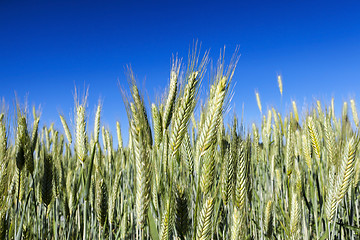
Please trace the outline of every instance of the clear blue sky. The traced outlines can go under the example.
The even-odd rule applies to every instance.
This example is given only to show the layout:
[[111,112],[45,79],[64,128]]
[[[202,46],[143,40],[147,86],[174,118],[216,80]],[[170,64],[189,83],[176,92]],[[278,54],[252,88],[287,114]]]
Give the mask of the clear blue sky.
[[[196,38],[202,43],[202,50],[210,49],[210,57],[216,61],[220,50],[225,44],[228,57],[239,44],[241,55],[234,79],[236,83],[231,107],[240,114],[244,103],[246,124],[250,123],[259,117],[254,94],[255,88],[259,91],[264,109],[273,106],[286,110],[290,110],[290,101],[295,100],[299,103],[312,103],[314,98],[328,101],[333,95],[339,104],[344,100],[355,97],[359,106],[360,75],[360,3],[345,1],[251,1],[97,1],[31,1],[0,0],[0,94],[12,109],[15,90],[22,101],[27,94],[29,104],[41,105],[43,124],[56,123],[58,129],[62,130],[58,115],[62,112],[69,121],[74,108],[73,96],[75,84],[80,90],[89,85],[89,116],[92,122],[96,103],[100,97],[103,103],[103,123],[114,131],[115,120],[120,120],[124,136],[127,131],[127,120],[117,82],[126,87],[125,65],[131,64],[139,82],[152,102],[157,94],[162,94],[168,83],[171,57],[173,52],[186,59],[189,47]],[[277,74],[282,74],[284,88],[283,105],[277,87]],[[203,91],[208,87],[204,83]]]

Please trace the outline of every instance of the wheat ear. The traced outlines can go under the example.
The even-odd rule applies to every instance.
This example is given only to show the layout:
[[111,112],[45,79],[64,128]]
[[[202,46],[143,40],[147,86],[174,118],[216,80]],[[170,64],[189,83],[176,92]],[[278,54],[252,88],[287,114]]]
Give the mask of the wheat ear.
[[174,108],[177,91],[177,85],[179,70],[180,65],[178,65],[176,60],[176,62],[174,66],[173,64],[173,69],[171,70],[170,77],[170,83],[168,96],[166,101],[163,116],[162,120],[163,118],[162,126],[163,130],[167,129],[170,123],[173,112],[173,108]]
[[78,105],[80,106],[77,106],[76,128],[76,152],[78,160],[82,163],[84,162],[87,155],[87,141],[86,128],[86,124],[85,107],[82,105]]
[[212,217],[214,206],[214,200],[212,197],[208,197],[204,202],[202,210],[201,210],[198,222],[197,231],[197,240],[209,240],[211,239],[212,225]]
[[60,115],[60,119],[65,132],[65,134],[67,138],[69,144],[71,145],[72,141],[72,138],[70,130],[66,122],[66,121],[62,115]]
[[45,148],[43,151],[43,156],[44,166],[43,175],[41,181],[41,198],[44,204],[47,206],[51,203],[53,195],[53,161],[52,156],[46,153]]
[[181,102],[176,111],[170,139],[170,145],[174,156],[178,153],[180,147],[186,131],[190,117],[195,107],[196,102],[198,79],[198,73],[194,71],[189,77],[188,83],[185,87]]
[[349,187],[353,180],[354,171],[355,165],[355,159],[358,143],[359,141],[357,136],[355,137],[351,137],[348,141],[344,150],[343,159],[340,166],[339,171],[337,175],[335,185],[335,189],[332,189],[334,195],[328,194],[331,196],[328,201],[331,201],[331,209],[327,211],[328,213],[327,217],[330,222],[332,221],[335,215],[338,206],[341,201],[344,197]]

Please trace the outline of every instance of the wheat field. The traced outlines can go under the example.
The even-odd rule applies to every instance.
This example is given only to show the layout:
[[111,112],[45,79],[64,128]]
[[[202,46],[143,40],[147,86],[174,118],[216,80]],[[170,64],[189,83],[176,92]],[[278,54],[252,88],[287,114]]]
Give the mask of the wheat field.
[[[360,163],[358,159],[359,138],[358,134],[359,120],[354,100],[343,103],[342,114],[336,117],[333,102],[327,106],[318,101],[306,112],[298,113],[296,101],[291,102],[293,110],[284,115],[274,108],[263,110],[258,91],[255,96],[262,116],[258,124],[247,125],[235,116],[226,121],[224,117],[230,105],[233,77],[238,58],[236,53],[227,65],[222,55],[210,74],[211,81],[204,104],[200,104],[199,93],[205,74],[209,69],[209,54],[200,55],[196,49],[189,54],[189,59],[185,67],[179,59],[174,59],[170,73],[170,82],[166,94],[159,103],[146,103],[133,73],[129,71],[129,90],[121,89],[129,124],[129,145],[124,147],[119,121],[114,136],[101,122],[102,105],[96,107],[95,119],[89,119],[86,98],[75,100],[74,129],[69,128],[69,120],[60,114],[61,126],[52,125],[40,127],[41,119],[39,112],[18,105],[12,119],[8,111],[3,110],[0,117],[0,239],[180,239],[206,240],[214,239],[360,239],[359,195]],[[279,92],[283,93],[282,81],[279,75]],[[89,130],[89,122],[93,122],[94,128]],[[15,139],[8,139],[12,131]]]

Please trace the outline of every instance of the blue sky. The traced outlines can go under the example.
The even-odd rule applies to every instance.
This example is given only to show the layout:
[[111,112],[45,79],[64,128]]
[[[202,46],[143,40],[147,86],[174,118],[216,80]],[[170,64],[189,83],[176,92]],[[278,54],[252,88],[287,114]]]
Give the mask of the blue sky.
[[[235,1],[81,1],[30,1],[0,0],[0,94],[12,109],[15,90],[21,101],[27,95],[29,104],[41,105],[43,124],[56,123],[58,129],[62,130],[58,115],[62,112],[70,122],[74,106],[74,86],[83,91],[85,86],[89,86],[88,114],[92,122],[96,105],[100,97],[103,103],[103,123],[114,131],[116,119],[120,121],[124,135],[127,131],[127,120],[118,85],[127,86],[125,68],[130,63],[148,100],[156,101],[156,95],[162,94],[168,83],[172,53],[177,54],[186,60],[189,48],[196,39],[202,43],[202,50],[210,49],[210,57],[216,61],[221,49],[226,45],[226,56],[230,57],[238,44],[241,55],[234,78],[236,84],[233,90],[235,94],[229,106],[240,115],[244,104],[246,125],[259,118],[254,92],[255,88],[259,91],[264,109],[273,106],[284,111],[290,111],[290,100],[296,100],[300,106],[304,102],[311,104],[315,98],[328,102],[333,96],[338,104],[353,97],[359,105],[360,77],[360,3],[347,1]],[[282,104],[277,84],[277,73],[283,76],[284,93]],[[206,91],[206,78],[202,87]]]

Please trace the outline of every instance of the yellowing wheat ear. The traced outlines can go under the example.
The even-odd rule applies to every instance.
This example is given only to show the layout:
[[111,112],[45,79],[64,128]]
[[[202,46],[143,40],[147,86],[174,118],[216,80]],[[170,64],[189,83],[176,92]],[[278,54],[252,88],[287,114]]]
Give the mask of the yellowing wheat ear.
[[282,96],[283,92],[283,89],[282,76],[280,75],[277,76],[279,90]]
[[255,91],[255,94],[257,103],[260,113],[262,113],[262,108],[259,92],[257,91]]
[[295,101],[292,101],[293,108],[295,119],[298,123],[299,121],[299,116],[296,103]]
[[266,205],[264,217],[265,233],[265,235],[269,238],[271,238],[273,231],[273,202],[270,200],[269,200]]
[[354,124],[355,122],[356,127],[359,127],[359,120],[356,106],[355,101],[356,100],[352,99],[351,98],[350,103],[353,116]]

